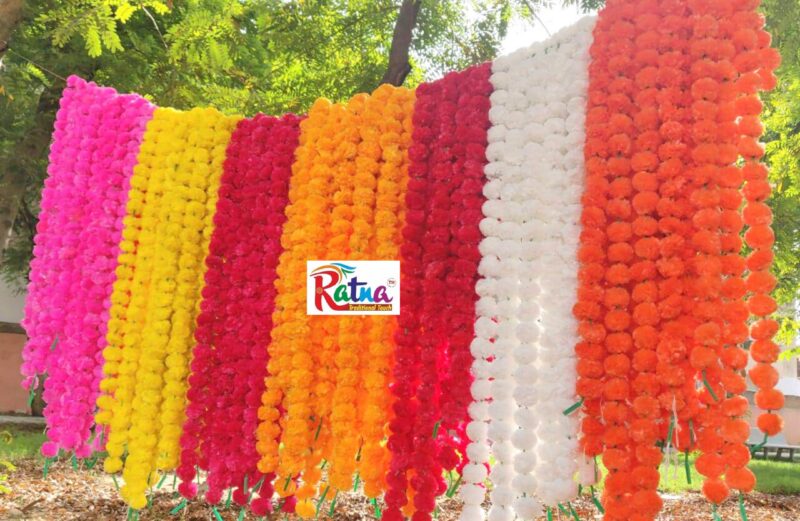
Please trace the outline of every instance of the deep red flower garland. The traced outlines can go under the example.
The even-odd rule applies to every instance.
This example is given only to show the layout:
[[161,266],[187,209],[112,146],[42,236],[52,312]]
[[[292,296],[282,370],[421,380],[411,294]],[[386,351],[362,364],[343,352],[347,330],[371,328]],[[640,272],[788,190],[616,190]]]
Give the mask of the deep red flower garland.
[[[182,451],[178,475],[181,479],[180,493],[190,498],[196,494],[195,476],[197,467],[208,471],[207,501],[219,503],[224,489],[234,487],[233,501],[242,506],[248,503],[252,488],[262,479],[260,497],[272,497],[271,476],[261,474],[256,467],[258,460],[255,435],[268,358],[267,348],[272,327],[277,262],[282,249],[280,242],[295,147],[298,143],[300,118],[291,114],[279,118],[257,115],[238,124],[228,147],[215,218],[215,228],[211,239],[201,310],[195,335],[197,340],[189,378],[187,417],[181,441]],[[252,506],[261,513],[269,510],[271,505],[257,499]]]
[[[486,135],[489,125],[490,64],[483,64],[419,87],[415,106],[413,144],[409,154],[411,161],[407,201],[407,221],[404,231],[406,242],[402,249],[402,310],[397,337],[397,353],[393,391],[396,401],[389,442],[392,458],[388,481],[386,519],[398,520],[413,513],[413,520],[429,520],[435,507],[435,497],[447,491],[448,485],[442,477],[442,469],[460,468],[467,440],[464,432],[468,419],[471,355],[469,347],[473,337],[476,295],[474,290],[480,258],[478,247],[481,237],[479,226],[482,214]],[[442,309],[442,296],[446,296],[446,309]]]
[[445,441],[438,453],[439,462],[447,471],[456,467],[460,471],[466,461],[463,457],[469,440],[465,432],[471,398],[470,387],[472,380],[470,369],[473,359],[470,348],[474,334],[477,270],[481,257],[478,246],[482,236],[478,225],[483,218],[481,208],[485,200],[483,189],[485,178],[483,170],[486,163],[487,130],[490,126],[488,115],[492,87],[490,82],[491,66],[487,63],[456,74],[448,81],[443,82],[444,94],[456,107],[451,127],[443,129],[441,133],[450,143],[439,143],[448,150],[452,166],[451,183],[456,184],[452,192],[451,233],[445,294],[454,296],[446,300],[448,304],[447,321],[444,337],[447,342],[446,363],[441,386],[441,406],[442,422],[438,436]]

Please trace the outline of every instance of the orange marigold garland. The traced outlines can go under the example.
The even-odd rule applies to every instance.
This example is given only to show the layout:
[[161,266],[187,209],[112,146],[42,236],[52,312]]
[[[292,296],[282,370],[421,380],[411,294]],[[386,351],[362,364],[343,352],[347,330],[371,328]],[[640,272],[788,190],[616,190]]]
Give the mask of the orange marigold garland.
[[[756,92],[774,87],[772,71],[778,64],[777,54],[769,48],[769,36],[763,30],[763,18],[753,11],[758,3],[745,0],[723,4],[692,3],[694,39],[691,49],[695,63],[692,86],[695,189],[691,200],[696,205],[694,245],[702,252],[695,262],[697,288],[703,290],[708,298],[695,307],[696,316],[703,321],[695,330],[697,345],[691,353],[693,365],[701,374],[706,388],[700,394],[706,406],[699,415],[700,427],[698,445],[703,453],[696,462],[697,470],[706,477],[702,492],[716,506],[734,489],[747,493],[755,486],[755,477],[747,467],[750,452],[746,445],[750,431],[748,423],[743,417],[749,407],[741,395],[747,388],[742,372],[747,363],[746,353],[738,346],[748,340],[747,318],[752,314],[763,318],[775,309],[774,301],[765,293],[771,290],[770,275],[757,275],[751,290],[743,277],[748,264],[739,254],[742,247],[741,232],[745,221],[750,227],[744,238],[756,254],[772,247],[772,235],[762,203],[769,194],[765,168],[758,163],[764,152],[757,140],[762,130],[757,118],[760,107]],[[748,335],[769,341],[778,324],[760,317]],[[777,373],[768,365],[753,368],[754,379],[769,389],[775,385]],[[741,185],[744,178],[749,180],[743,192],[749,202],[743,218],[739,210],[742,202]],[[732,166],[741,157],[745,162],[743,169]],[[769,268],[755,263],[756,272]],[[779,408],[782,400],[778,400],[768,408]],[[752,295],[745,301],[748,289]]]
[[[300,123],[301,130],[290,182],[289,197],[281,242],[284,249],[277,268],[276,299],[267,376],[259,417],[261,421],[257,429],[257,449],[261,457],[257,468],[264,474],[280,470],[283,477],[297,475],[304,465],[303,453],[309,446],[311,408],[307,403],[311,395],[313,380],[312,367],[300,368],[301,363],[309,364],[310,355],[302,350],[307,347],[308,321],[305,311],[306,259],[318,258],[324,253],[320,241],[315,240],[319,231],[327,229],[329,218],[329,199],[333,186],[329,169],[322,166],[324,160],[333,161],[333,143],[327,137],[339,126],[342,116],[327,100],[318,100],[311,108],[307,119]],[[293,480],[288,479],[285,486],[278,482],[276,492],[282,497],[294,492]],[[285,445],[279,452],[279,441]],[[296,372],[294,358],[298,366]]]
[[[636,114],[635,95],[636,63],[630,57],[636,44],[636,35],[640,32],[635,21],[637,10],[633,2],[618,2],[609,5],[603,12],[595,29],[595,40],[591,50],[593,61],[590,71],[589,104],[585,150],[587,166],[587,196],[596,198],[585,207],[583,217],[581,285],[577,310],[583,339],[590,344],[601,344],[605,354],[588,378],[600,380],[599,404],[587,403],[586,412],[593,415],[583,419],[583,432],[597,439],[584,444],[592,453],[602,449],[602,460],[608,471],[603,496],[606,520],[628,520],[633,513],[630,496],[635,490],[633,480],[635,445],[628,427],[633,415],[630,384],[634,351],[631,297],[631,284],[638,280],[637,259],[634,253],[635,231],[640,231],[642,220],[633,216],[630,201],[633,191],[631,179],[637,169],[633,160],[645,163],[643,154],[633,155],[637,131],[634,118]],[[585,398],[594,398],[586,387],[586,362],[581,359],[579,391]],[[654,2],[646,2],[640,11],[647,12],[655,8]],[[591,256],[591,262],[586,262],[587,254]],[[585,310],[580,307],[586,301]]]
[[261,470],[278,469],[276,490],[280,495],[297,494],[296,513],[304,518],[315,516],[318,507],[311,497],[328,495],[328,485],[320,484],[323,466],[327,468],[331,487],[338,490],[351,489],[353,476],[360,458],[366,491],[373,497],[383,492],[388,453],[383,441],[391,403],[387,401],[394,317],[308,317],[305,310],[306,261],[313,259],[395,259],[400,242],[400,223],[404,214],[404,199],[413,91],[384,86],[371,95],[358,95],[345,104],[317,103],[303,124],[291,188],[284,235],[285,251],[280,260],[275,328],[272,335],[270,371],[261,414],[264,421],[259,427],[259,451],[262,455]]
[[[372,218],[374,199],[370,201],[377,162],[366,151],[371,148],[360,131],[367,121],[366,109],[367,95],[359,95],[349,100],[345,106],[346,114],[341,132],[347,136],[340,151],[343,156],[333,169],[334,187],[331,230],[328,239],[324,259],[360,260],[364,258],[364,228]],[[331,456],[329,475],[330,484],[337,490],[349,489],[352,485],[352,478],[355,468],[355,458],[360,444],[359,433],[360,425],[357,406],[360,369],[359,351],[361,347],[362,323],[359,317],[320,317],[319,323],[332,338],[338,339],[333,347],[333,360],[336,370],[329,421],[325,416],[319,418],[321,428],[328,430],[335,443],[323,450]]]
[[[375,195],[374,234],[371,240],[370,258],[377,260],[394,260],[399,258],[399,250],[402,243],[402,224],[405,220],[405,197],[408,180],[408,152],[411,142],[412,123],[411,119],[415,97],[413,92],[406,89],[393,89],[385,86],[378,89],[369,101],[369,107],[375,110],[383,110],[385,115],[379,122],[381,129],[379,140],[381,149],[380,170]],[[359,473],[363,480],[365,495],[375,498],[386,489],[386,474],[389,468],[390,454],[384,442],[387,427],[391,417],[392,396],[388,391],[392,369],[396,321],[394,317],[373,316],[367,318],[368,349],[362,351],[363,405],[360,410],[361,415],[363,444],[359,466]]]
[[[784,395],[774,388],[778,380],[778,373],[773,367],[779,347],[771,340],[777,329],[777,323],[768,317],[778,308],[770,294],[777,282],[769,270],[773,257],[774,234],[771,229],[772,214],[765,202],[771,191],[766,168],[761,161],[764,151],[758,140],[763,130],[758,118],[761,106],[758,96],[758,90],[772,90],[776,82],[774,71],[779,64],[780,58],[776,50],[769,47],[770,35],[763,30],[764,20],[762,16],[753,12],[748,2],[740,2],[742,9],[736,13],[730,26],[731,38],[739,53],[736,65],[740,73],[737,85],[740,90],[735,106],[740,117],[738,124],[739,133],[738,150],[745,163],[741,175],[746,181],[743,191],[747,202],[743,212],[743,219],[748,228],[744,236],[745,241],[752,251],[746,262],[747,274],[744,287],[748,295],[746,302],[749,313],[757,317],[750,330],[750,353],[756,364],[748,373],[753,384],[759,389],[755,396],[756,406],[765,411],[757,419],[756,424],[766,437],[778,434],[783,428],[782,418],[773,412],[783,407]],[[745,484],[749,484],[749,476],[743,476]]]

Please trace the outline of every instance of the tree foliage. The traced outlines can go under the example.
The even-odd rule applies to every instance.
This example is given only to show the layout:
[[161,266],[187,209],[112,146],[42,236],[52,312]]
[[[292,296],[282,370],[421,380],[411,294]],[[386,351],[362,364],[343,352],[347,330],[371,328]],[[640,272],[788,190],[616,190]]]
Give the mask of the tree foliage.
[[[400,0],[40,0],[29,2],[0,67],[0,195],[15,194],[15,234],[1,261],[3,275],[24,283],[35,229],[38,197],[44,177],[52,123],[65,76],[73,73],[124,92],[139,92],[160,105],[184,108],[210,104],[229,114],[303,112],[319,95],[338,100],[376,87],[385,72]],[[775,43],[783,55],[779,88],[765,97],[767,157],[775,190],[770,202],[775,215],[777,296],[786,311],[784,341],[795,325],[791,320],[800,285],[800,0],[763,0],[762,7]],[[454,1],[422,0],[411,48],[412,73],[406,78],[407,86],[494,57],[513,17],[532,18],[537,7],[553,3],[548,0],[474,0]],[[563,0],[563,4],[590,10],[601,6],[603,0]],[[0,196],[0,207],[8,202]]]
[[[781,51],[782,64],[778,72],[780,82],[776,90],[764,96],[765,110],[763,115],[766,126],[765,140],[773,194],[768,202],[773,210],[776,239],[776,260],[773,270],[779,281],[776,291],[777,300],[783,305],[783,327],[779,338],[787,345],[791,343],[800,324],[797,319],[797,307],[800,296],[800,0],[765,0],[761,6],[767,19],[767,27],[773,36],[773,45]],[[796,349],[789,353],[797,355],[800,351]]]
[[[124,92],[138,92],[160,105],[181,108],[210,105],[228,113],[268,113],[303,112],[320,95],[336,100],[376,88],[386,70],[393,29],[401,1],[395,0],[147,0],[41,0],[26,3],[23,16],[0,63],[0,211],[8,210],[14,219],[14,236],[3,252],[1,269],[5,278],[24,285],[35,229],[38,199],[45,173],[50,135],[64,78],[72,73]],[[495,0],[447,1],[423,0],[419,13],[410,50],[412,71],[405,81],[410,86],[448,71],[493,58],[512,18],[530,16],[527,5],[540,6],[544,1]]]

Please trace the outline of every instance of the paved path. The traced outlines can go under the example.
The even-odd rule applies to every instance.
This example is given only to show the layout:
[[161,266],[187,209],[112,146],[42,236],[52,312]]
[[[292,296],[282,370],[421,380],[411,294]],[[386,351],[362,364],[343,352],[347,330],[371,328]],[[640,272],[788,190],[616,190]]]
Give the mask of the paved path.
[[28,425],[45,425],[45,419],[42,417],[25,416],[7,415],[0,415],[0,425],[5,424]]

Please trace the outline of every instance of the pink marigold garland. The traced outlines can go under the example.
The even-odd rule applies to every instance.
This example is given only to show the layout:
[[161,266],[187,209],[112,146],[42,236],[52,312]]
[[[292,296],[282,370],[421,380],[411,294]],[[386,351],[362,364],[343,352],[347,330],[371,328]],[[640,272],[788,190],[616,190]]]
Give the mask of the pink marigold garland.
[[99,435],[91,442],[95,404],[99,392],[111,291],[116,276],[117,260],[130,180],[146,124],[151,117],[154,107],[139,95],[118,95],[114,89],[99,87],[72,75],[68,80],[56,119],[48,173],[42,198],[23,325],[29,338],[23,352],[22,372],[26,389],[36,388],[36,375],[47,372],[44,394],[49,441],[42,446],[44,456],[54,457],[59,449],[72,450],[80,457],[87,457],[103,443]]
[[184,497],[193,497],[197,490],[193,485],[196,466],[208,471],[206,499],[212,503],[219,503],[224,489],[237,486],[232,499],[241,506],[247,503],[251,487],[263,480],[258,496],[271,498],[273,475],[264,475],[256,469],[257,457],[255,434],[268,357],[266,346],[269,342],[274,307],[276,267],[281,250],[280,237],[285,217],[291,166],[298,141],[300,118],[291,114],[278,118],[261,115],[240,121],[228,147],[215,218],[215,226],[206,263],[205,284],[198,323],[188,398],[187,418],[181,440],[182,450],[178,476],[184,481],[179,488]]
[[[471,357],[469,346],[473,336],[476,295],[474,289],[479,261],[478,244],[481,238],[478,227],[482,214],[486,135],[489,123],[490,66],[484,64],[419,87],[414,116],[414,144],[410,150],[411,166],[407,200],[408,210],[402,252],[403,308],[399,321],[398,344],[393,391],[397,399],[389,442],[392,453],[386,516],[389,520],[401,519],[402,512],[416,520],[431,519],[436,496],[449,490],[441,471],[460,467],[459,451],[462,456],[468,441],[464,431],[468,417]],[[441,295],[452,294],[445,312],[441,309]]]

